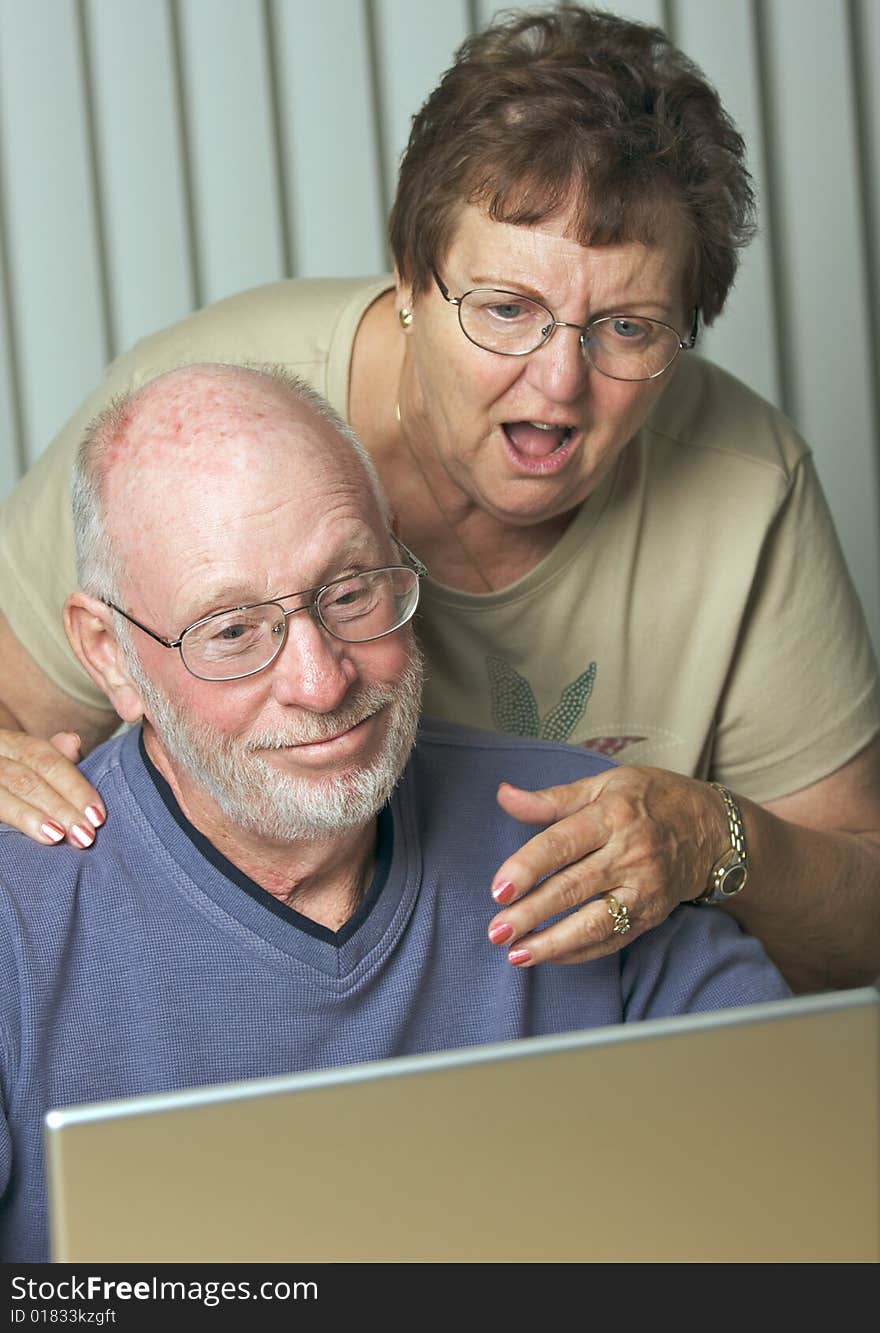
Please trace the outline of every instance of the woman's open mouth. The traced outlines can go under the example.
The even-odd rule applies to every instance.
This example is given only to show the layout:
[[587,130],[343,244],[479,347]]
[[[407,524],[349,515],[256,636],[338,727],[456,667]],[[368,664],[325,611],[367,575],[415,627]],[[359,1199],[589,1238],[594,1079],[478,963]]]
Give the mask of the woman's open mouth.
[[533,421],[502,422],[502,431],[507,449],[508,456],[518,469],[534,474],[546,474],[558,471],[565,463],[573,450],[576,432],[574,427]]

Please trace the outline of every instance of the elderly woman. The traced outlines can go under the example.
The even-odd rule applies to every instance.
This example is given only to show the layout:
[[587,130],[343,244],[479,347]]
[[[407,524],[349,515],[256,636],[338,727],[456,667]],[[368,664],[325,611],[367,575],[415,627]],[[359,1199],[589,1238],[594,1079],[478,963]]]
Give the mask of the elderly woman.
[[279,282],[223,301],[148,339],[124,357],[14,493],[3,514],[2,548],[14,576],[3,584],[6,723],[0,816],[42,841],[89,844],[105,814],[99,797],[73,767],[77,737],[30,738],[73,727],[90,747],[116,726],[66,650],[58,610],[74,579],[67,484],[70,460],[84,424],[112,393],[185,361],[279,362],[306,376],[351,422],[377,462],[405,541],[430,567],[419,623],[429,665],[426,710],[456,720],[586,745],[616,755],[620,766],[588,781],[535,794],[504,785],[498,799],[512,817],[545,827],[487,885],[488,938],[517,966],[590,960],[622,947],[687,899],[733,912],[800,989],[867,983],[880,974],[880,709],[876,665],[807,448],[780,414],[694,352],[699,328],[720,314],[751,226],[752,196],[741,140],[702,75],[660,32],[610,15],[565,7],[506,19],[469,40],[415,119],[390,223],[395,279]]

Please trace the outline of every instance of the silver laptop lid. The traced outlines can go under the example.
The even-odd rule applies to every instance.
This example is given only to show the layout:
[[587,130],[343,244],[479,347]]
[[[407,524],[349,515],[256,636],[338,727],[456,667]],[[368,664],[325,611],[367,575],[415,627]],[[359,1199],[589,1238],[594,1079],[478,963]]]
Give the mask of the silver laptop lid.
[[368,1261],[822,1262],[880,1260],[880,992],[867,988],[687,1017],[56,1110],[45,1118],[53,1261],[181,1262]]

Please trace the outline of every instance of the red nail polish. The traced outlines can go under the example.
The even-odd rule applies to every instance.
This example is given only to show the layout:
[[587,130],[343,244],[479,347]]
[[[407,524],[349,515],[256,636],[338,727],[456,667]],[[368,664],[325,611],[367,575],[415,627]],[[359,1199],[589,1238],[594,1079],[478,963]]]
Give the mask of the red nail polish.
[[514,936],[514,928],[508,923],[499,923],[489,929],[488,936],[491,942],[498,945],[508,942]]
[[532,956],[527,949],[517,949],[509,951],[508,960],[513,966],[521,966],[531,961]]
[[86,829],[79,825],[73,825],[70,830],[70,837],[82,848],[86,848],[92,845],[94,841],[94,831],[90,829]]
[[91,805],[84,810],[86,816],[95,829],[99,828],[105,821],[106,817],[97,806]]
[[47,821],[40,825],[40,830],[43,836],[49,843],[56,844],[64,839],[65,833],[63,828],[51,821]]
[[500,904],[505,905],[512,901],[516,892],[515,886],[508,881],[504,881],[496,886],[492,891],[492,896],[495,901]]

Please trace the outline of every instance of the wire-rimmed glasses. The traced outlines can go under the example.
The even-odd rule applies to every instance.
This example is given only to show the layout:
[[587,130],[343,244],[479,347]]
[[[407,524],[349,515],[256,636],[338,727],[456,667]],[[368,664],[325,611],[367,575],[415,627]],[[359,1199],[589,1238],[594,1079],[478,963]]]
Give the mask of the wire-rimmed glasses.
[[680,351],[692,350],[696,340],[699,313],[695,309],[690,335],[684,341],[676,329],[660,320],[623,312],[597,318],[583,326],[558,320],[546,306],[520,293],[503,289],[485,288],[471,289],[459,297],[452,297],[436,270],[431,270],[443,300],[457,308],[458,320],[463,333],[476,346],[499,355],[526,356],[546,343],[558,327],[578,329],[581,349],[586,360],[601,374],[616,380],[639,381],[654,379],[668,369]]
[[[227,681],[245,678],[267,668],[280,653],[286,640],[289,617],[305,610],[329,635],[348,643],[366,643],[393,633],[411,620],[418,605],[420,580],[428,570],[397,538],[393,538],[410,563],[359,571],[314,588],[212,613],[188,625],[175,640],[165,638],[107,599],[104,603],[166,648],[178,649],[184,666],[196,678],[213,681]],[[287,609],[280,603],[292,599],[308,599],[301,605]]]

